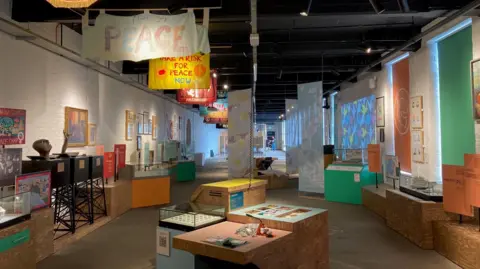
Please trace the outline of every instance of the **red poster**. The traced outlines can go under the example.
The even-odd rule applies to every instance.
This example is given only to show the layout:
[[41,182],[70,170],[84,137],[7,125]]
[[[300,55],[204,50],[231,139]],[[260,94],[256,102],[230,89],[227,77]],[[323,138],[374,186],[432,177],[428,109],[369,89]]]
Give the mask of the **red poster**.
[[124,168],[126,165],[126,145],[124,144],[115,144],[114,147],[114,151],[117,157],[117,168]]
[[217,100],[217,78],[211,78],[210,89],[182,89],[177,91],[177,101],[182,104],[196,104],[206,106],[210,105]]
[[4,108],[0,108],[0,145],[8,145],[25,144],[26,136],[26,110]]
[[104,154],[104,145],[97,145],[96,148],[96,155],[99,156],[103,156]]
[[115,170],[115,153],[113,152],[105,152],[104,155],[104,178],[106,178],[106,179],[114,176]]
[[410,85],[409,66],[409,59],[405,59],[393,65],[392,69],[393,75],[393,98],[394,102],[393,106],[394,110],[394,131],[395,151],[395,155],[397,155],[399,160],[401,170],[407,172],[411,172],[411,145],[410,122],[410,94],[409,89]]
[[469,199],[470,199],[468,191],[468,181],[469,179],[465,177],[465,170],[463,166],[447,165],[442,165],[443,187],[443,206],[445,211],[457,214],[468,216],[473,216],[473,211]]
[[380,150],[380,145],[378,144],[369,144],[368,147],[368,160],[369,172],[382,173],[381,157]]

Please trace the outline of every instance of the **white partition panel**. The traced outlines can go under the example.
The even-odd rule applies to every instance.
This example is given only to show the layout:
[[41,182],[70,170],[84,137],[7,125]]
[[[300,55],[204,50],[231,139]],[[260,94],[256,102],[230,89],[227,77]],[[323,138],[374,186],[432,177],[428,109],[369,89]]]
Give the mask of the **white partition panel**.
[[300,143],[300,139],[299,122],[298,120],[299,116],[299,112],[296,99],[286,99],[286,106],[288,110],[286,114],[285,139],[286,137],[286,169],[287,173],[292,174],[298,174],[298,154]]

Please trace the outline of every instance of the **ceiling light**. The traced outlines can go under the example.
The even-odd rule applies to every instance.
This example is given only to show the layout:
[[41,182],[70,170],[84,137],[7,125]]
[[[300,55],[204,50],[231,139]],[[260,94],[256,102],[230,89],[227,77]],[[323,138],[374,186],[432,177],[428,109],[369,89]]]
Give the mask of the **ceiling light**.
[[294,109],[294,106],[291,106],[292,109]]
[[366,50],[366,53],[369,54],[372,52],[372,48],[370,47],[369,46]]
[[281,117],[284,117],[284,114],[281,114]]
[[226,91],[229,87],[228,84],[224,84],[223,87]]
[[290,109],[287,109],[287,112],[290,112]]
[[217,75],[214,71],[213,76],[215,78],[217,78]]
[[300,15],[305,17],[309,15],[308,14],[306,11],[302,11],[301,13],[300,11]]

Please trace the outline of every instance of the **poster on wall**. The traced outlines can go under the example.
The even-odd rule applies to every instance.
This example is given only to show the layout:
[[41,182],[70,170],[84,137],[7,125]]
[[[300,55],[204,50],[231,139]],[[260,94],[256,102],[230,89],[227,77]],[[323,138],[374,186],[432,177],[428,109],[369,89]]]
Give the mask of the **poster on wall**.
[[197,53],[192,55],[183,57],[166,57],[149,60],[149,78],[148,87],[153,90],[188,89],[210,89],[211,82],[210,79],[210,54],[203,54]]
[[376,126],[379,127],[385,127],[385,98],[383,97],[378,97],[380,98],[376,98]]
[[457,214],[468,216],[473,216],[473,210],[469,200],[468,193],[467,181],[464,175],[465,170],[463,166],[449,165],[442,165],[443,191],[443,206],[445,211]]
[[82,147],[87,145],[88,141],[88,110],[81,109],[70,107],[65,107],[65,123],[64,130],[70,135],[68,139],[68,147]]
[[204,106],[208,106],[217,100],[217,78],[210,77],[209,87],[204,89],[182,89],[177,92],[177,101],[182,104],[192,104],[192,105],[196,104]]
[[423,96],[419,96],[415,97],[411,97],[410,102],[411,126],[414,129],[422,129],[423,127]]
[[371,95],[352,102],[341,105],[341,129],[340,131],[342,135],[341,146],[344,149],[366,149],[369,144],[375,144],[375,138],[375,96]]
[[412,151],[413,156],[412,158],[413,162],[419,163],[423,163],[425,162],[424,149],[424,132],[419,130],[414,130],[411,132],[412,138]]
[[12,185],[15,185],[15,180],[16,176],[20,175],[22,171],[22,148],[6,148],[4,149],[0,148],[0,187]]
[[158,15],[149,13],[145,13],[133,16],[118,16],[102,13],[96,18],[94,26],[84,26],[82,37],[82,57],[95,60],[99,59],[117,62],[122,60],[139,61],[164,57],[180,57],[189,56],[199,52],[206,53],[210,53],[210,49],[208,35],[206,28],[195,23],[195,16],[192,10],[186,13],[177,15]]
[[392,66],[393,80],[393,99],[394,121],[394,140],[395,152],[401,164],[402,171],[411,172],[412,159],[411,148],[410,116],[410,72],[409,59],[407,58],[397,63]]
[[471,62],[471,69],[472,89],[473,111],[473,116],[475,120],[479,120],[480,118],[480,59],[476,59]]
[[152,115],[152,125],[151,129],[152,133],[152,140],[157,140],[157,117],[154,115]]
[[89,122],[88,129],[88,145],[91,146],[95,146],[97,141],[97,128],[96,124],[90,123]]
[[126,165],[126,145],[124,144],[115,144],[114,147],[114,151],[116,155],[117,159],[117,167],[120,168],[124,168]]
[[115,172],[115,152],[105,152],[104,155],[104,178],[107,179],[114,176]]
[[49,207],[51,203],[51,171],[44,171],[46,172],[31,173],[17,176],[15,182],[15,193],[18,194],[27,192],[31,192],[31,198],[30,198],[32,209],[33,210]]
[[0,145],[6,145],[25,144],[26,138],[26,110],[18,109],[0,108]]
[[144,133],[144,122],[143,124],[144,118],[144,114],[138,113],[136,118],[137,128],[137,134],[139,135],[143,135]]
[[133,111],[127,110],[126,109],[125,115],[126,113],[125,120],[125,140],[130,141],[133,139],[135,127],[135,114]]

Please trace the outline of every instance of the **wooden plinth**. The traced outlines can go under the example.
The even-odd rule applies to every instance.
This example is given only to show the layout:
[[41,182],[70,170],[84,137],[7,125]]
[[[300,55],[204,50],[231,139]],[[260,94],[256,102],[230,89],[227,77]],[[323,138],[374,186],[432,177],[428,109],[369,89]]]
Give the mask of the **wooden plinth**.
[[386,210],[387,206],[386,199],[386,190],[392,188],[391,186],[384,184],[380,184],[378,190],[375,185],[366,186],[362,188],[362,201],[364,206],[368,209],[372,211],[384,219],[386,219]]
[[460,225],[458,222],[452,221],[435,221],[433,225],[434,235],[434,245],[436,251],[461,267],[465,269],[476,269],[480,268],[480,234],[478,224],[465,223]]
[[[266,189],[267,181],[255,179],[251,181],[247,179],[232,179],[232,180],[200,185],[191,196],[191,202],[194,202],[202,204],[211,205],[224,206],[227,213],[232,210],[259,204],[265,202],[266,196]],[[237,205],[233,206],[231,196],[243,193],[243,205]]]
[[[264,217],[257,215],[267,227],[280,230],[292,232],[292,235],[286,243],[288,248],[284,254],[287,258],[283,264],[279,267],[269,267],[266,265],[259,268],[278,268],[295,269],[299,268],[312,269],[329,269],[329,243],[328,220],[328,211],[320,209],[316,209],[286,205],[280,205],[294,208],[291,210],[296,210],[301,208],[312,210],[311,212],[306,214],[305,217],[300,216],[293,219],[284,219],[277,217]],[[240,223],[258,223],[258,220],[246,216],[245,212],[269,205],[263,204],[228,213],[227,217],[228,221]]]
[[386,221],[388,226],[408,239],[421,248],[426,249],[434,249],[433,221],[448,220],[451,218],[443,209],[443,203],[437,203],[429,201],[425,201],[401,192],[397,190],[386,190],[386,197],[387,204],[386,213]]
[[32,230],[34,225],[32,220],[28,220],[23,222],[4,229],[0,229],[0,238],[7,238],[26,230],[30,230],[30,239],[26,242],[1,253],[0,251],[0,268],[5,269],[36,269],[36,261],[34,243],[32,239]]
[[166,204],[170,203],[170,177],[161,177],[157,178],[133,179],[132,182],[132,208],[136,208],[154,206]]
[[105,186],[106,201],[107,207],[107,215],[113,219],[123,214],[129,210],[132,206],[132,184],[131,180],[120,180],[116,182],[109,182],[109,184]]
[[32,222],[32,232],[31,234],[35,251],[36,262],[38,262],[53,254],[54,252],[54,214],[52,208],[46,208],[33,212],[31,218]]
[[256,177],[259,179],[266,180],[267,182],[266,189],[279,189],[288,187],[289,176],[285,173],[280,171],[272,170],[268,170],[264,171],[258,171],[263,174]]

